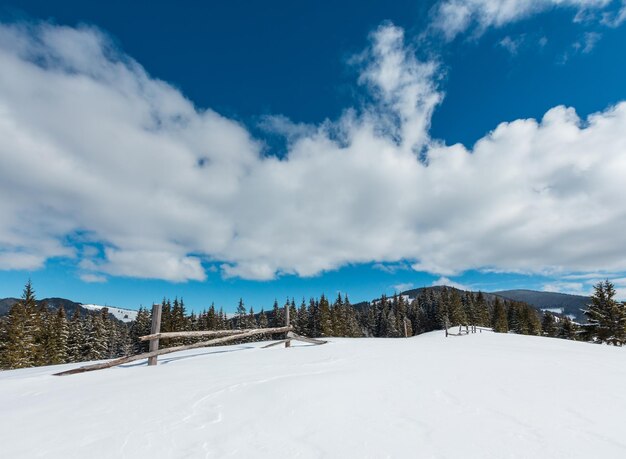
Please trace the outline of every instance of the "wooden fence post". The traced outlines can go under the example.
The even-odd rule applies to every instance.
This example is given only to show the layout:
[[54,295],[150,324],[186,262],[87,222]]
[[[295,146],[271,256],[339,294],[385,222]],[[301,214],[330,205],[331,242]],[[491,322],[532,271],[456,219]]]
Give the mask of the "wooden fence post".
[[[152,315],[151,334],[158,334],[160,331],[161,318],[162,308],[161,304],[153,304],[152,311]],[[155,339],[150,341],[149,352],[157,351],[159,348],[159,340]],[[158,356],[153,356],[148,358],[148,365],[151,366],[157,365]]]
[[[290,309],[288,301],[285,305],[285,326],[289,327],[290,323]],[[288,338],[285,342],[285,348],[289,348],[291,344],[291,342]]]

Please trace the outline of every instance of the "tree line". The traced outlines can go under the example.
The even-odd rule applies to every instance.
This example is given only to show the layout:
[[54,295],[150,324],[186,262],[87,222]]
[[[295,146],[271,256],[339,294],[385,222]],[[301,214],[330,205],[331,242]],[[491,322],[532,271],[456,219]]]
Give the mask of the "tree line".
[[[589,323],[580,325],[565,317],[546,312],[541,313],[528,304],[495,297],[489,298],[481,292],[464,292],[448,287],[425,289],[411,302],[403,295],[383,296],[378,300],[353,306],[347,296],[338,295],[333,302],[324,295],[297,304],[292,297],[281,306],[275,300],[272,309],[255,313],[254,308],[247,308],[241,298],[234,315],[230,317],[213,304],[198,314],[192,312],[188,314],[182,299],[162,300],[161,332],[279,327],[285,325],[285,311],[289,308],[290,322],[297,334],[313,337],[408,337],[457,325],[472,325],[491,328],[496,332],[534,335],[621,345],[626,342],[626,306],[614,300],[615,289],[609,281],[597,284],[586,314]],[[148,351],[148,343],[139,341],[139,337],[151,333],[151,311],[141,307],[134,322],[127,324],[112,317],[105,308],[96,313],[81,315],[79,308],[67,319],[63,306],[52,312],[44,303],[37,305],[34,291],[30,280],[25,286],[21,299],[13,305],[7,317],[0,318],[0,368],[10,369],[112,358]],[[201,338],[180,338],[160,341],[160,347],[191,343]],[[281,338],[277,336],[262,336],[256,339]]]

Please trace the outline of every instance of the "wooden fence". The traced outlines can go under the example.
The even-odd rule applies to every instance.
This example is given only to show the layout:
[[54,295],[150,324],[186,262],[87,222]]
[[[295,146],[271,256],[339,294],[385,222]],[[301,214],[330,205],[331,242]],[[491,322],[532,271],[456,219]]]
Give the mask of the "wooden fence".
[[[58,376],[69,375],[108,368],[139,360],[148,359],[148,366],[157,365],[158,356],[180,351],[211,346],[235,341],[241,339],[261,335],[267,335],[285,333],[285,338],[273,343],[268,344],[262,348],[283,344],[289,349],[292,340],[300,341],[317,345],[326,343],[327,341],[301,336],[293,332],[293,327],[290,323],[289,306],[285,305],[285,326],[281,327],[250,329],[170,332],[160,333],[161,317],[161,304],[155,304],[152,309],[152,315],[151,334],[140,337],[140,341],[150,341],[149,352],[127,356],[100,363],[88,365],[54,374]],[[159,349],[159,340],[177,338],[193,338],[196,337],[211,337],[211,339],[190,344],[182,345]]]

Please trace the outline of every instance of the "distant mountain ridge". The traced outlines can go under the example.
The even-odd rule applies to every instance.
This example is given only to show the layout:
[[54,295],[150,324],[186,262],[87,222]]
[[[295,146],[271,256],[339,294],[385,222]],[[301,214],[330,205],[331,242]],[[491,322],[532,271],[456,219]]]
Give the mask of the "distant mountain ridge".
[[[131,322],[135,320],[138,311],[111,306],[103,306],[91,304],[83,304],[66,299],[53,297],[54,298],[46,298],[36,301],[38,306],[42,303],[46,303],[50,310],[58,310],[62,305],[68,318],[72,316],[78,307],[82,316],[90,314],[96,313],[105,307],[109,308],[109,315],[123,322]],[[16,298],[5,298],[0,300],[0,317],[7,315],[13,305],[20,300]]]
[[577,322],[586,322],[586,319],[582,311],[591,301],[590,297],[553,292],[549,292],[521,289],[515,290],[508,290],[493,292],[493,294],[509,299],[517,301],[522,301],[532,305],[542,310],[549,310],[552,312],[559,312],[570,317]]

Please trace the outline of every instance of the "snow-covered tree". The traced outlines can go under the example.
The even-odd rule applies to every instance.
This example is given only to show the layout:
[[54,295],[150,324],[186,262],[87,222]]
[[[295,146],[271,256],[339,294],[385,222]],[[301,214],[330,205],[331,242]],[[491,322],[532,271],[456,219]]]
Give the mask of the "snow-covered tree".
[[607,280],[603,282],[600,282],[594,286],[594,293],[591,298],[591,302],[588,307],[584,312],[588,320],[588,324],[584,325],[587,336],[592,340],[599,343],[606,343],[621,346],[626,342],[626,306],[614,300],[616,292],[613,284]]

